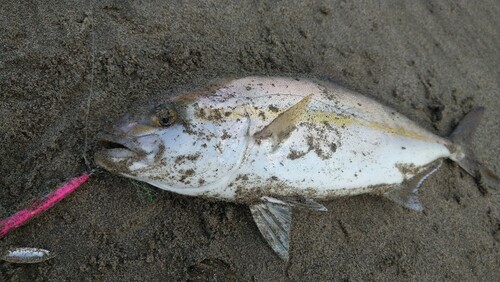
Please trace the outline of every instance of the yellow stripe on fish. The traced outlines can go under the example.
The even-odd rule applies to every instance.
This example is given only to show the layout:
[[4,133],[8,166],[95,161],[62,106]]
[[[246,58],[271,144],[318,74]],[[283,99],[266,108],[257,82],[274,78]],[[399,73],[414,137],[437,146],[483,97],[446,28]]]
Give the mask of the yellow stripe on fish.
[[[425,141],[430,141],[429,137],[398,127],[392,127],[388,125],[376,122],[366,120],[350,116],[342,115],[333,112],[315,111],[308,111],[299,118],[298,122],[329,123],[339,126],[349,126],[358,125],[404,137]],[[214,120],[214,117],[221,117],[221,113],[232,113],[224,115],[223,120],[232,120],[246,118],[248,115],[265,119],[267,119],[271,122],[282,112],[266,109],[255,109],[250,107],[245,109],[244,105],[238,106],[230,110],[218,108],[212,109],[205,109],[209,113],[197,117],[203,119]]]

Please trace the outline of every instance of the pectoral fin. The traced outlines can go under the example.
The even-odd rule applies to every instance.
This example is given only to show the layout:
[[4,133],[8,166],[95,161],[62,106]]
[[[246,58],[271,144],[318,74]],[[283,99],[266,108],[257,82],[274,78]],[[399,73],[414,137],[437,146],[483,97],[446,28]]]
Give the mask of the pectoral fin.
[[430,176],[439,169],[442,164],[442,160],[439,160],[432,163],[425,167],[423,171],[413,177],[409,179],[404,181],[401,185],[393,190],[389,191],[384,194],[385,197],[404,207],[417,211],[422,211],[423,208],[418,197],[418,191],[423,182]]
[[299,121],[302,115],[312,99],[312,94],[305,97],[296,104],[280,114],[270,123],[261,130],[255,133],[254,137],[259,140],[270,138],[272,138],[274,145],[276,146],[288,138],[291,133],[296,127],[297,122]]
[[261,203],[250,206],[251,213],[258,228],[265,239],[275,252],[284,260],[288,260],[289,256],[289,248],[292,212],[291,206],[286,203],[277,199],[269,198],[270,201],[266,200]]

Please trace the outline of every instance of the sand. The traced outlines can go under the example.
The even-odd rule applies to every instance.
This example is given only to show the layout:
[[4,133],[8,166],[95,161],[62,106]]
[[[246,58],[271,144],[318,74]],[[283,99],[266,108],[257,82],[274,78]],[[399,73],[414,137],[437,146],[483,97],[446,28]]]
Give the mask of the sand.
[[[309,76],[335,80],[401,112],[433,132],[445,137],[471,108],[485,105],[486,113],[474,140],[474,149],[479,158],[500,175],[500,32],[500,6],[497,1],[468,2],[464,1],[390,1],[380,4],[375,1],[266,1],[190,1],[189,5],[174,1],[64,1],[25,2],[1,1],[0,17],[0,216],[7,216],[85,169],[83,158],[87,101],[92,83],[93,92],[88,123],[88,147],[86,154],[90,158],[99,147],[98,136],[121,115],[155,98],[170,96],[218,77],[237,77],[251,74]],[[332,280],[500,280],[500,196],[497,191],[482,188],[457,165],[446,161],[444,165],[422,188],[423,213],[412,212],[379,197],[367,195],[337,199],[325,203],[330,212],[324,214],[303,210],[295,211],[292,231],[291,258],[288,264],[278,258],[262,238],[246,206],[186,197],[163,191],[105,172],[97,173],[82,187],[53,209],[0,240],[0,247],[23,246],[46,248],[58,254],[54,260],[34,265],[16,265],[0,261],[0,280],[13,281],[36,280],[63,281],[87,280],[104,281],[191,280],[297,281]]]

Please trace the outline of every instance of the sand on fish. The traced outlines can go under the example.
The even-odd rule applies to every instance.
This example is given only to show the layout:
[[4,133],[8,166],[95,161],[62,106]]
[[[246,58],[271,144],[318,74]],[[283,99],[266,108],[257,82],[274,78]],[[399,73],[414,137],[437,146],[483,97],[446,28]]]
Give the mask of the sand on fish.
[[[311,76],[334,80],[394,108],[433,132],[445,136],[473,106],[486,106],[486,113],[474,141],[476,154],[496,172],[500,174],[500,68],[499,2],[413,1],[402,2],[296,1],[152,1],[32,2],[4,1],[0,14],[0,216],[7,216],[68,178],[78,175],[85,167],[83,160],[85,117],[89,88],[93,85],[92,101],[88,118],[89,156],[98,148],[98,133],[104,131],[115,119],[141,105],[220,77],[237,77],[253,74]],[[190,198],[166,192],[104,172],[94,175],[90,181],[52,210],[0,240],[0,247],[27,246],[48,249],[57,254],[55,259],[36,265],[16,265],[0,261],[0,281],[46,280],[55,281],[88,280],[105,281],[168,280],[254,280],[259,281],[308,280],[475,280],[492,281],[500,279],[500,197],[496,191],[485,190],[455,164],[447,163],[422,186],[422,201],[426,209],[424,213],[411,212],[379,197],[367,195],[338,199],[324,203],[330,211],[326,214],[302,210],[294,211],[290,262],[286,264],[277,257],[262,238],[246,206]],[[94,70],[93,83],[91,77],[92,61]]]

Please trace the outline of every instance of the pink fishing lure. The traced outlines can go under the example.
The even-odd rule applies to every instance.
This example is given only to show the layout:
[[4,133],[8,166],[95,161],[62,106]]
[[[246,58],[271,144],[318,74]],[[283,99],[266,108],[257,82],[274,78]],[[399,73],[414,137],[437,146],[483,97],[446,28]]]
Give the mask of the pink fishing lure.
[[57,189],[49,194],[33,202],[30,206],[25,209],[19,211],[13,215],[5,219],[0,220],[0,239],[12,230],[17,228],[33,218],[39,214],[49,209],[57,203],[66,197],[74,191],[85,182],[89,179],[90,173],[85,172],[81,175],[74,178]]

